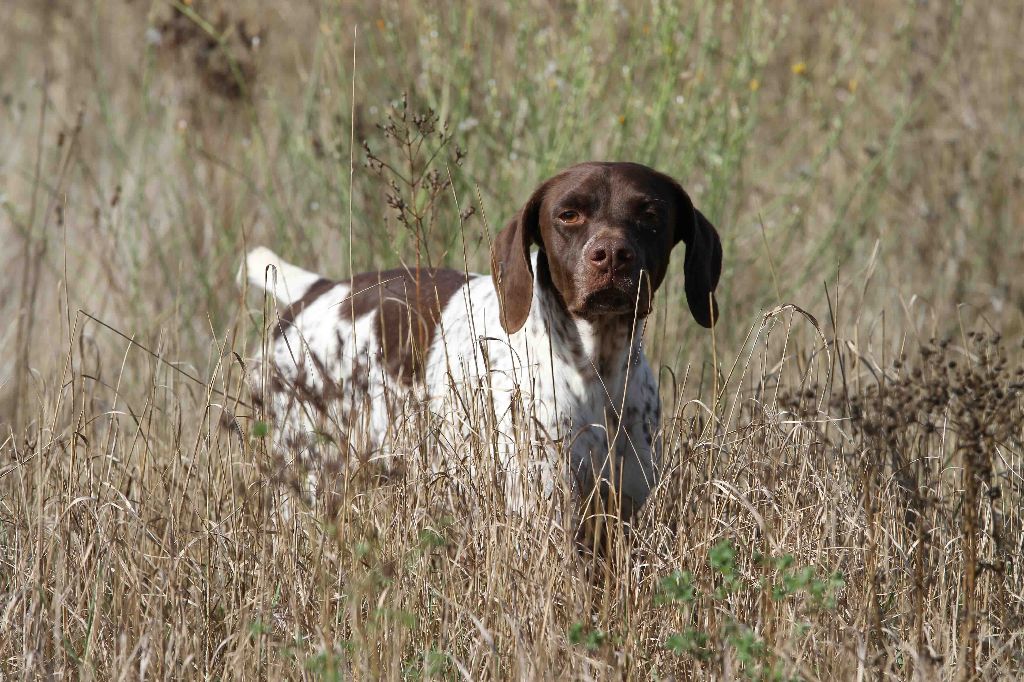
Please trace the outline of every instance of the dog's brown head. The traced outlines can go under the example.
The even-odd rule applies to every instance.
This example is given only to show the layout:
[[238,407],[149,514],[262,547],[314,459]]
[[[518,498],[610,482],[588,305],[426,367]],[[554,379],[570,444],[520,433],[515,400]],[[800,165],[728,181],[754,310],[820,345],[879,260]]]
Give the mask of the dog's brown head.
[[717,320],[718,310],[714,295],[721,269],[722,251],[718,234],[708,220],[695,208],[686,192],[672,178],[640,164],[621,162],[589,162],[570,167],[538,187],[523,208],[497,236],[492,249],[492,273],[501,304],[501,322],[506,332],[513,333],[524,325],[531,306],[534,277],[529,254],[532,243],[539,246],[538,277],[542,284],[550,283],[570,315],[592,321],[603,316],[646,316],[651,310],[653,295],[666,275],[671,250],[680,240],[687,245],[684,263],[685,289],[690,310],[697,322],[708,328]]

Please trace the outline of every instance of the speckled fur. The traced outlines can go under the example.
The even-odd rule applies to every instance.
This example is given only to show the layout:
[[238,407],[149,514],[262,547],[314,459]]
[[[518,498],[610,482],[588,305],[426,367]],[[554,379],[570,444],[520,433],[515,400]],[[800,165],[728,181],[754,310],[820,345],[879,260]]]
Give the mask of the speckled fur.
[[[670,253],[679,243],[686,243],[684,267],[687,303],[697,323],[710,328],[719,315],[714,295],[721,269],[722,251],[717,232],[675,180],[637,163],[589,162],[570,167],[541,184],[492,243],[492,277],[447,270],[391,271],[358,275],[348,282],[333,282],[286,263],[264,248],[255,250],[246,261],[250,283],[273,292],[284,307],[269,345],[252,368],[254,399],[274,422],[277,448],[301,457],[312,467],[370,461],[421,471],[444,472],[465,486],[495,482],[511,508],[521,510],[551,501],[565,480],[582,500],[594,491],[618,501],[627,514],[643,504],[657,480],[660,458],[656,440],[661,414],[656,380],[642,352],[643,322],[669,266]],[[494,461],[472,461],[490,452]],[[421,442],[414,454],[400,450]]]
[[[296,302],[314,285],[321,290],[288,320],[274,319],[266,350],[251,364],[252,394],[274,424],[276,445],[315,468],[342,448],[341,459],[351,462],[395,457],[387,447],[389,431],[407,406],[428,402],[432,414],[445,425],[440,440],[453,445],[463,441],[466,405],[479,405],[481,395],[491,396],[495,421],[493,433],[505,475],[505,492],[510,508],[520,509],[547,499],[561,474],[584,491],[595,485],[594,471],[637,505],[642,504],[656,480],[659,457],[653,437],[659,427],[660,407],[655,378],[641,350],[642,320],[634,329],[629,322],[594,324],[564,315],[554,293],[538,281],[527,322],[521,330],[508,336],[500,325],[497,296],[491,277],[474,275],[448,299],[428,353],[423,379],[409,384],[389,374],[381,358],[374,308],[351,320],[344,314],[353,291],[347,282],[323,286],[323,279],[281,261],[264,249],[249,259],[250,283],[266,287],[265,265],[273,265],[278,283],[274,290],[284,304]],[[470,461],[464,465],[472,476],[479,466]],[[532,447],[523,448],[523,427]],[[527,416],[515,430],[516,414]],[[530,490],[540,491],[536,499],[530,500]]]

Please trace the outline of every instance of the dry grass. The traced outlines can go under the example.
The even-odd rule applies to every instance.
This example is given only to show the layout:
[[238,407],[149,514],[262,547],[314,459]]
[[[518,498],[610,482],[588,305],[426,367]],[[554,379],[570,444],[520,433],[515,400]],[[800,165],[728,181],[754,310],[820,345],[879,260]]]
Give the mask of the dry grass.
[[[0,390],[0,676],[322,678],[1017,678],[1024,670],[1022,349],[1024,224],[1023,10],[1014,3],[696,3],[684,11],[660,2],[586,7],[519,0],[510,7],[256,2],[161,4],[14,0],[0,34],[0,237],[4,239]],[[258,242],[334,276],[403,259],[484,268],[488,239],[542,177],[585,158],[629,158],[680,177],[724,235],[723,320],[712,337],[685,320],[680,273],[670,277],[647,334],[665,402],[666,480],[627,536],[612,528],[603,559],[586,558],[551,518],[509,518],[491,475],[353,480],[342,498],[307,507],[282,505],[291,483],[266,449],[261,427],[237,436],[219,424],[240,388],[240,362],[259,345],[263,309],[237,292],[232,280],[242,252]],[[417,112],[431,106],[451,127],[452,142],[432,163],[445,190],[425,211],[421,193],[365,166],[364,139],[375,159],[401,165],[407,153],[377,129],[404,91]],[[451,445],[431,437],[429,415],[408,414],[393,442],[410,457],[440,458]],[[461,455],[488,462],[487,423],[481,419],[478,439],[457,446]],[[415,213],[411,221],[394,217],[395,191]],[[142,345],[135,345],[78,311],[96,316]]]

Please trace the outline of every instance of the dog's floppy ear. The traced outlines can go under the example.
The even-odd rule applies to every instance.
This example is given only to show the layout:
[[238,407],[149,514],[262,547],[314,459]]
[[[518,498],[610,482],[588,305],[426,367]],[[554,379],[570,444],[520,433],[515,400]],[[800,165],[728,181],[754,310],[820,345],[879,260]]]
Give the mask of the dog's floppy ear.
[[718,308],[714,293],[719,280],[722,262],[722,249],[719,236],[715,228],[705,216],[694,207],[688,195],[680,186],[676,185],[679,196],[677,208],[676,242],[683,241],[686,246],[684,265],[685,293],[691,313],[698,323],[709,328],[718,320]]
[[540,243],[539,226],[539,211],[547,182],[536,190],[527,202],[495,238],[491,250],[491,262],[492,276],[499,300],[501,324],[506,333],[511,334],[520,330],[526,322],[532,303],[534,275],[530,255],[531,244]]

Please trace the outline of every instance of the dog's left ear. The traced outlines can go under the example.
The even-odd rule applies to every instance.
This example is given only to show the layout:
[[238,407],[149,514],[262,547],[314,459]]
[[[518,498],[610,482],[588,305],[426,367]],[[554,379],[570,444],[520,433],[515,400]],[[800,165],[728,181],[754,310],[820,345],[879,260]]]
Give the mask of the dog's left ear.
[[722,249],[719,236],[715,228],[705,216],[694,207],[687,193],[677,183],[674,189],[678,192],[675,242],[683,241],[686,246],[684,265],[685,291],[688,304],[694,318],[701,325],[709,328],[718,320],[718,308],[714,293],[720,278],[722,259]]

